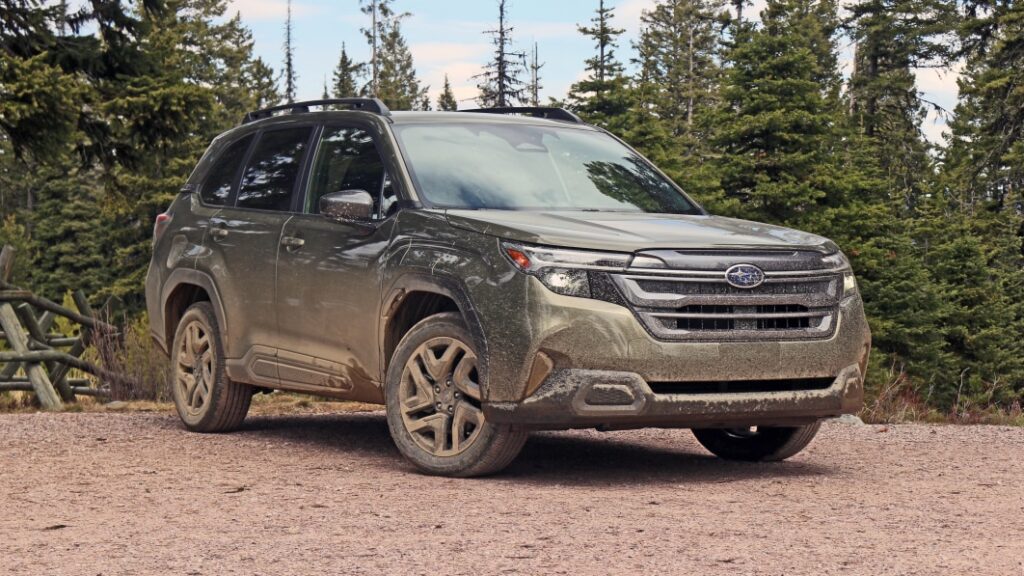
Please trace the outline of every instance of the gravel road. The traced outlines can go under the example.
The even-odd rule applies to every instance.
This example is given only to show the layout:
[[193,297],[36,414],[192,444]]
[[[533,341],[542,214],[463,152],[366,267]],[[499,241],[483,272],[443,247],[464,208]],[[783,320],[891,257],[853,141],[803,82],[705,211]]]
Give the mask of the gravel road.
[[841,574],[982,574],[1024,576],[1024,429],[994,427],[826,425],[808,450],[784,464],[729,464],[710,457],[686,431],[577,432],[537,434],[505,474],[488,479],[458,480],[420,476],[404,463],[390,443],[382,413],[250,417],[243,431],[229,435],[198,435],[185,432],[170,414],[29,414],[0,416],[0,574],[136,575],[317,574],[711,574],[804,575]]

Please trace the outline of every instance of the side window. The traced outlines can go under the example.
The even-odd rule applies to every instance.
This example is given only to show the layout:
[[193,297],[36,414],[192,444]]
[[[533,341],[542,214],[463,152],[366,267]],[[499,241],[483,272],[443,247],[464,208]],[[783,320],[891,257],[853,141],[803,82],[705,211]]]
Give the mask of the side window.
[[236,207],[283,211],[290,210],[292,196],[310,134],[311,127],[301,127],[267,131],[262,134],[244,172],[238,194]]
[[211,205],[220,206],[225,204],[229,198],[243,160],[252,140],[252,136],[248,136],[231,144],[221,152],[219,157],[210,169],[201,188],[200,194],[204,203]]
[[380,215],[382,193],[385,187],[392,188],[389,181],[386,177],[383,162],[374,145],[372,137],[365,130],[349,127],[325,127],[311,174],[306,203],[306,213],[319,213],[319,198],[330,193],[351,190],[365,190],[375,199],[375,214]]

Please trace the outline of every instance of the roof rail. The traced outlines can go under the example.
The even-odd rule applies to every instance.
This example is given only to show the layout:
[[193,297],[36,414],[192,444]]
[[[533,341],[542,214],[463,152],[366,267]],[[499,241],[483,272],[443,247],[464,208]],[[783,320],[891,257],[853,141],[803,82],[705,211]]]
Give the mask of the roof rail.
[[586,123],[577,115],[562,108],[554,107],[497,107],[495,108],[487,108],[463,110],[463,112],[499,114],[517,114],[553,120],[565,121],[580,124]]
[[276,113],[286,111],[291,114],[302,113],[308,113],[310,107],[345,106],[352,110],[366,111],[383,116],[390,116],[390,110],[382,101],[376,98],[339,98],[337,99],[325,99],[290,103],[249,112],[243,117],[242,124],[246,124],[258,120],[271,117]]

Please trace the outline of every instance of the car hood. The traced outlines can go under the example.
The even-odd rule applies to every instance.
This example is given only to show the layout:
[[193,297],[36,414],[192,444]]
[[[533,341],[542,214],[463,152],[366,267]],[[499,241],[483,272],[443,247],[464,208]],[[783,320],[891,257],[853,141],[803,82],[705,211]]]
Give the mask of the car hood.
[[647,249],[722,248],[790,248],[801,247],[830,252],[835,250],[834,245],[823,237],[777,226],[718,216],[606,212],[479,210],[446,210],[446,218],[452,226],[510,240],[554,246],[630,252]]

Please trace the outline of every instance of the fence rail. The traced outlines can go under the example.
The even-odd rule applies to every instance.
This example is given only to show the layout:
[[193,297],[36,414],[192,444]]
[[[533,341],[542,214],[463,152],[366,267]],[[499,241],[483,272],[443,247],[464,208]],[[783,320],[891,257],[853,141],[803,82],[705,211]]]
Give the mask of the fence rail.
[[[115,340],[121,336],[116,327],[100,319],[91,308],[85,295],[80,289],[72,293],[75,310],[8,283],[14,265],[15,251],[12,246],[4,246],[0,254],[0,338],[7,345],[0,353],[0,392],[17,391],[33,392],[43,408],[58,409],[68,402],[74,402],[77,395],[105,397],[109,395],[109,383],[134,384],[116,370],[113,360],[100,352],[102,366],[81,358],[90,345],[105,339]],[[70,377],[72,368],[99,378],[100,385],[93,387],[91,379]],[[78,326],[67,334],[59,331],[57,318],[63,318]]]

